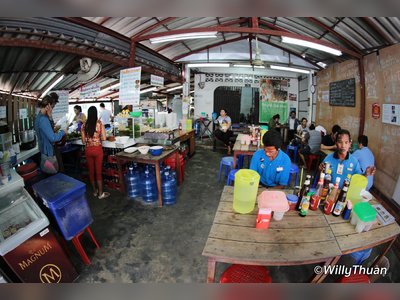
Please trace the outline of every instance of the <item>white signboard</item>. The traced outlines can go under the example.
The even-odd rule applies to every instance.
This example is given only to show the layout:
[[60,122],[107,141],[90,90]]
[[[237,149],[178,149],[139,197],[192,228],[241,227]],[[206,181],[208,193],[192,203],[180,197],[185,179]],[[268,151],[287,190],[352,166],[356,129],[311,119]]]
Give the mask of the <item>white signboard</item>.
[[140,87],[141,71],[141,67],[136,67],[134,68],[125,69],[120,71],[120,78],[119,101],[119,105],[129,105],[138,106],[140,99]]
[[6,117],[6,106],[0,106],[0,119],[5,119]]
[[27,114],[28,111],[27,108],[22,108],[20,109],[19,110],[19,115],[20,119],[26,119],[28,117]]
[[162,86],[160,87],[164,86],[164,78],[162,77],[151,74],[150,80],[150,84],[154,86]]
[[80,95],[80,99],[83,99],[94,98],[98,96],[100,91],[100,86],[96,83],[97,84],[92,84],[86,85],[81,88]]
[[62,90],[58,91],[52,91],[55,92],[59,97],[58,102],[54,108],[52,112],[52,116],[55,123],[67,114],[68,114],[69,106],[68,108],[69,102],[69,92],[66,90]]
[[400,127],[400,105],[396,104],[383,104],[382,122],[394,125],[399,125]]

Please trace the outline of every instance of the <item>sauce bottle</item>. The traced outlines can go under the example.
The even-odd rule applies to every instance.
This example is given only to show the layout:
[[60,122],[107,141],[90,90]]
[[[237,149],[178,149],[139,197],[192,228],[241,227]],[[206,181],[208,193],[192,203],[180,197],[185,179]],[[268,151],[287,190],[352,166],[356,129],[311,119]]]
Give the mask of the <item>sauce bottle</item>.
[[314,193],[308,192],[306,196],[303,197],[301,204],[301,208],[299,214],[300,216],[305,217],[307,215],[310,204],[310,199],[313,194]]
[[340,192],[338,197],[334,208],[332,214],[337,217],[340,216],[345,207],[346,203],[346,198],[348,189],[350,182],[348,179],[346,179],[343,186],[342,190]]
[[317,186],[317,189],[314,195],[313,194],[310,200],[310,209],[313,210],[317,210],[319,206],[321,198],[320,197],[320,196],[323,186],[325,174],[322,172],[321,172]]
[[324,212],[326,215],[330,215],[332,211],[336,201],[336,199],[338,188],[340,181],[340,177],[337,177],[336,180],[335,184],[332,191],[329,194],[326,200],[326,202],[324,206]]
[[301,203],[304,195],[305,197],[310,190],[311,175],[307,175],[306,178],[306,179],[300,192],[298,196],[298,201],[296,205],[296,208],[299,212],[301,209]]
[[329,185],[331,182],[331,172],[333,172],[329,169],[328,169],[324,178],[323,186],[321,190],[320,197],[320,201],[322,202],[326,200],[329,190]]

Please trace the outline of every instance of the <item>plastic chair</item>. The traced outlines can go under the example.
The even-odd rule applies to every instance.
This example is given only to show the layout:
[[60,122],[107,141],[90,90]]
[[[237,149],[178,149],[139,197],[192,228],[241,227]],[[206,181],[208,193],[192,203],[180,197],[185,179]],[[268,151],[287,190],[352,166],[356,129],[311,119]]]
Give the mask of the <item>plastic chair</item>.
[[228,174],[229,169],[231,170],[233,169],[234,161],[233,157],[231,156],[226,156],[228,157],[223,157],[221,160],[220,165],[218,177],[218,181],[220,181],[221,177],[222,169],[224,165],[225,167],[225,177],[228,176],[229,172]]
[[286,155],[287,153],[290,157],[289,151],[292,150],[294,153],[293,162],[296,163],[297,161],[297,156],[298,148],[299,148],[298,146],[288,145],[286,151]]
[[269,274],[269,272],[267,268],[263,266],[259,266],[245,265],[234,264],[227,268],[221,276],[220,283],[272,283],[272,278]]
[[100,247],[91,230],[88,225],[84,230],[79,233],[71,240],[76,249],[81,257],[83,261],[86,265],[90,265],[92,263],[91,262],[86,253],[79,239],[85,231],[87,231],[96,247],[96,248],[100,248]]
[[232,169],[229,173],[227,180],[227,181],[226,185],[229,186],[230,186],[233,181],[234,183],[235,177],[235,175],[238,170],[239,169]]
[[369,257],[372,251],[372,248],[368,248],[370,249],[367,249],[355,252],[349,254],[351,258],[355,260],[354,265],[362,265],[365,260]]
[[315,161],[315,168],[317,168],[320,157],[318,154],[308,154],[306,158],[306,165],[308,170],[313,170],[312,167]]
[[297,164],[293,163],[292,162],[291,166],[289,178],[288,183],[287,185],[290,186],[292,175],[293,174],[295,174],[296,178],[295,179],[295,185],[296,187],[299,183],[298,184],[299,179],[298,177],[299,169]]
[[247,156],[248,160],[248,164],[250,165],[251,156],[250,155],[246,155],[242,154],[237,156],[237,163],[238,169],[239,169],[243,168],[244,164],[244,160]]

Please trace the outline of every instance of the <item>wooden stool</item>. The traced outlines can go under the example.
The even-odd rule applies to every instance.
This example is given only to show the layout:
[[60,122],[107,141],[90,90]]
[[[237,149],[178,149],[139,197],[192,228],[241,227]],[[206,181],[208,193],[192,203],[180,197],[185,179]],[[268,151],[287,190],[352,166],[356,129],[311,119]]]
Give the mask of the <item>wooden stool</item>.
[[272,283],[272,279],[267,268],[263,266],[243,265],[238,264],[234,264],[229,267],[221,276],[220,283]]
[[86,265],[90,265],[92,263],[91,262],[81,244],[79,239],[85,231],[87,231],[96,247],[96,248],[100,248],[100,247],[94,236],[91,231],[90,227],[89,226],[87,227],[79,233],[71,240],[77,251],[81,257],[83,261]]

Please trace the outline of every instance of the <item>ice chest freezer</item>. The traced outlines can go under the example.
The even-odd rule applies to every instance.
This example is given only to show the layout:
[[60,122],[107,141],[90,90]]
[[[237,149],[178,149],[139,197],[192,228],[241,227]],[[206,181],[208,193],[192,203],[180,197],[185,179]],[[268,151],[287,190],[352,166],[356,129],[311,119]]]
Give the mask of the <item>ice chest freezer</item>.
[[66,240],[71,240],[93,222],[93,220],[90,209],[87,202],[85,193],[87,185],[75,179],[60,173],[59,173],[37,183],[32,186],[35,195],[41,199],[46,207],[48,207],[54,216],[61,231],[61,232]]
[[8,265],[19,279],[23,282],[35,283],[72,282],[77,277],[77,273],[52,232],[48,227],[49,221],[25,189],[21,185],[12,190],[0,190],[0,254]]

